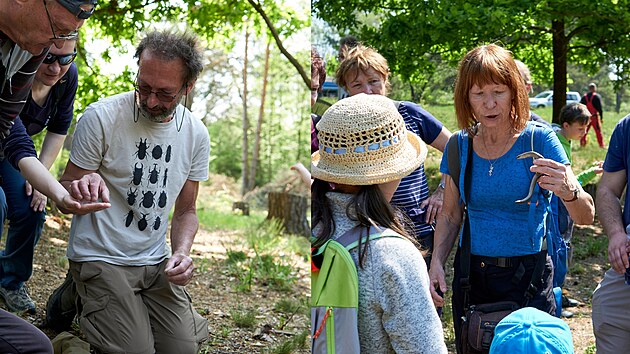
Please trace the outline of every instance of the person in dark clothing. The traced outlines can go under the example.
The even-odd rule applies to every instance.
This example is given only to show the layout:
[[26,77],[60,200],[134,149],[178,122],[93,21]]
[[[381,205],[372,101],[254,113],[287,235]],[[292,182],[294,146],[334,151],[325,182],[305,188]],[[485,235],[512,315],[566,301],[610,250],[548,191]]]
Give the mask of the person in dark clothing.
[[603,120],[603,113],[601,97],[596,91],[597,87],[595,83],[589,83],[589,92],[582,97],[580,103],[585,104],[591,114],[589,125],[587,127],[586,133],[580,140],[580,145],[584,147],[587,143],[587,138],[590,128],[593,127],[597,138],[598,143],[601,148],[605,148],[601,127]]
[[[65,189],[48,171],[37,158],[33,142],[21,121],[19,115],[29,94],[37,69],[46,58],[51,45],[61,48],[66,40],[77,38],[77,30],[94,11],[97,0],[5,0],[0,3],[0,147],[6,160],[24,176],[35,188],[55,201],[62,211],[76,213],[85,213],[109,207],[108,196],[103,197],[104,203],[93,200],[77,201]],[[52,346],[44,334],[31,324],[3,310],[0,310],[0,353],[53,353]],[[7,210],[5,191],[0,187],[0,221],[4,222]],[[98,189],[99,184],[90,187]]]
[[[36,307],[23,284],[32,276],[34,250],[42,232],[45,216],[46,196],[34,189],[14,167],[5,159],[0,159],[0,186],[4,191],[8,208],[7,217],[9,221],[9,226],[2,258],[0,262],[0,296],[11,311],[35,313]],[[36,73],[31,92],[20,115],[27,132],[31,137],[46,129],[46,134],[38,159],[49,170],[62,147],[73,117],[73,105],[78,83],[78,71],[73,61],[76,55],[76,41],[70,39],[60,48],[52,47]]]

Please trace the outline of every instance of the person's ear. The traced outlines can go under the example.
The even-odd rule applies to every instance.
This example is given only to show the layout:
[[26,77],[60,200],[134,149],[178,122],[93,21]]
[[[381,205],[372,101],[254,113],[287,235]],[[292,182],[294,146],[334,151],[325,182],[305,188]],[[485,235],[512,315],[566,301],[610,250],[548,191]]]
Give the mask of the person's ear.
[[192,90],[196,81],[196,79],[194,79],[186,84],[185,95],[188,95]]

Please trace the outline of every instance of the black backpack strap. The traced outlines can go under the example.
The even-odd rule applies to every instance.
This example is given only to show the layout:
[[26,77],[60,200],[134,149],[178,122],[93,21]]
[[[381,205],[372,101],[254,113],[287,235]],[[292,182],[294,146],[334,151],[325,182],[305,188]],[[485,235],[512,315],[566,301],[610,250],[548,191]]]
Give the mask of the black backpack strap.
[[528,305],[529,301],[535,296],[539,289],[535,284],[538,284],[538,286],[543,286],[544,284],[542,277],[546,261],[547,253],[546,247],[542,247],[544,248],[537,254],[537,259],[535,267],[533,271],[531,280],[527,289],[524,295],[524,303],[522,304],[524,307]]
[[452,134],[447,143],[447,160],[449,172],[450,175],[457,188],[459,189],[460,166],[459,145],[459,138],[460,132],[456,132]]
[[[464,221],[462,235],[462,243],[460,257],[461,275],[460,280],[460,285],[464,293],[464,309],[468,311],[469,303],[469,292],[471,287],[470,278],[471,239],[470,232],[470,228],[467,209],[467,205],[464,205]],[[470,196],[472,169],[472,161],[473,139],[469,134],[467,140],[468,144],[468,148],[465,168],[464,191],[465,196],[464,200],[466,204]],[[450,165],[450,146],[449,149],[449,154],[447,157]],[[459,161],[457,169],[459,172]],[[456,150],[458,155],[459,152]]]

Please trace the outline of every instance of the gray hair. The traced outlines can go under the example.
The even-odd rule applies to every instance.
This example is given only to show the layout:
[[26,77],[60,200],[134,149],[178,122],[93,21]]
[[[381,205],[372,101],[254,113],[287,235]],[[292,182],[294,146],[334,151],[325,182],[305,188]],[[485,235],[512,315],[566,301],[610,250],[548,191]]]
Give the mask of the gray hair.
[[138,59],[138,64],[140,64],[140,56],[146,49],[154,55],[163,60],[173,60],[182,59],[185,66],[184,84],[196,80],[203,68],[202,59],[202,55],[197,36],[189,31],[182,32],[171,30],[166,30],[162,31],[153,31],[148,33],[141,41],[136,50],[134,57]]

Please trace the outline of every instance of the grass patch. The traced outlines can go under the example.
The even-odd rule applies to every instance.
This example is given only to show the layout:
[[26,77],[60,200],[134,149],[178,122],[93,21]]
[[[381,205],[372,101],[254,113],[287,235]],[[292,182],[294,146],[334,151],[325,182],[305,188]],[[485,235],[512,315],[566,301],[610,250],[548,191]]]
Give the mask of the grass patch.
[[288,299],[284,298],[278,301],[274,306],[274,310],[285,314],[290,314],[294,313],[298,311],[302,305],[301,303],[292,299]]
[[290,254],[299,254],[306,263],[308,259],[308,240],[303,237],[283,234],[281,224],[275,221],[267,221],[256,227],[249,227],[245,233],[245,238],[248,247],[252,250],[253,256],[249,255],[243,251],[227,251],[227,258],[225,262],[230,273],[238,279],[237,291],[249,292],[254,282],[263,286],[269,286],[280,291],[288,291],[296,281],[295,264],[291,263],[291,258],[285,255]]
[[574,259],[585,259],[591,257],[602,257],[607,258],[607,253],[608,241],[606,237],[585,237],[581,239],[577,248],[574,244]]
[[592,344],[588,346],[585,351],[585,354],[595,354],[596,352],[596,348],[595,344]]
[[232,320],[237,327],[242,328],[254,328],[257,322],[256,317],[256,313],[253,309],[249,308],[244,309],[239,306],[235,309],[232,309],[230,312]]
[[289,354],[293,353],[297,350],[306,349],[307,345],[307,341],[310,331],[306,330],[302,332],[271,348],[267,353],[276,354]]
[[235,200],[234,196],[226,192],[218,191],[213,194],[211,198],[199,198],[197,208],[197,213],[200,223],[206,229],[210,231],[215,230],[240,230],[262,223],[266,216],[266,211],[250,208],[250,215],[244,215],[239,211],[232,210],[232,205]]

